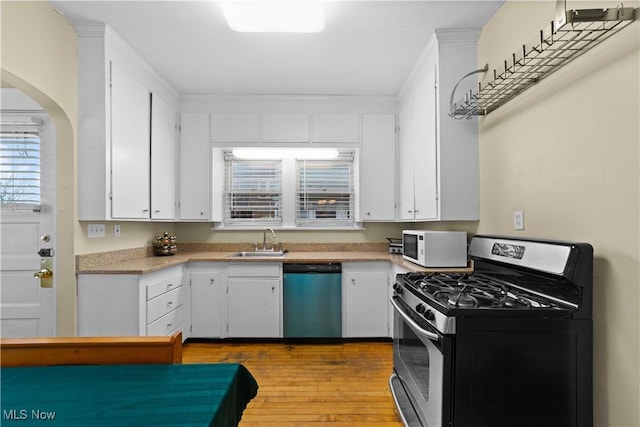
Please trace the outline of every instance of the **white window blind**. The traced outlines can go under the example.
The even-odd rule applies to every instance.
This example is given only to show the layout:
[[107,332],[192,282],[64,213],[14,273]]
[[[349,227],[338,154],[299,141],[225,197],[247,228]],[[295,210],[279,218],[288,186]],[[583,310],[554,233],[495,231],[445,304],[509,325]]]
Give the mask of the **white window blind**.
[[277,225],[282,222],[282,160],[241,160],[234,157],[231,152],[226,152],[225,158],[224,220],[226,224],[251,223],[270,224]]
[[41,177],[40,149],[41,145],[39,130],[39,124],[29,120],[22,122],[18,121],[9,123],[3,122],[0,127],[0,202],[3,210],[29,211],[39,212],[41,205],[41,193],[40,189]]
[[311,225],[320,226],[334,225],[339,226],[354,225],[354,152],[342,152],[338,158],[327,160],[296,160],[296,225],[307,226]]

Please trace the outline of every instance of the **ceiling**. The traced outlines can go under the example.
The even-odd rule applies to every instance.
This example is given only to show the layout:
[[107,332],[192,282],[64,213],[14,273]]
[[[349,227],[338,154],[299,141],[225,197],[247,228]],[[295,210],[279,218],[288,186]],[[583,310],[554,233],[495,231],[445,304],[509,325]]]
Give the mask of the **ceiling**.
[[156,1],[52,1],[53,6],[71,22],[103,21],[129,44],[181,94],[308,95],[342,95],[387,96],[397,95],[435,29],[440,28],[481,28],[502,4],[504,0],[384,1],[327,1],[324,32],[308,34],[274,33],[240,33],[232,31],[225,22],[219,2],[187,0],[175,1],[162,0]]

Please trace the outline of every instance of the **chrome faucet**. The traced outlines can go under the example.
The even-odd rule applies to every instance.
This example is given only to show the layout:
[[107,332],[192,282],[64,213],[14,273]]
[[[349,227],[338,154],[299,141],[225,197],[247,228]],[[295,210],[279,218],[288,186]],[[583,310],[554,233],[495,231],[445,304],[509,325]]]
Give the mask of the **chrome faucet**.
[[[276,237],[274,230],[272,228],[268,228],[264,230],[263,235],[263,245],[262,250],[267,250],[266,243],[266,237],[267,231],[271,231],[272,237],[272,239],[275,239]],[[271,250],[274,250],[274,247],[272,243],[272,247]]]

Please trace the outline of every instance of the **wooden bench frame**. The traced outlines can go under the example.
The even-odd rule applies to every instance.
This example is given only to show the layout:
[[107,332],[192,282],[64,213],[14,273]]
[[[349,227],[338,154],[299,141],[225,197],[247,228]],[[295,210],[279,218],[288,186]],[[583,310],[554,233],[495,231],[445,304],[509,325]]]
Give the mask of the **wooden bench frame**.
[[0,367],[25,366],[77,365],[88,364],[163,364],[182,363],[182,333],[178,332],[170,336],[114,337],[63,337],[41,338],[10,338],[0,339]]

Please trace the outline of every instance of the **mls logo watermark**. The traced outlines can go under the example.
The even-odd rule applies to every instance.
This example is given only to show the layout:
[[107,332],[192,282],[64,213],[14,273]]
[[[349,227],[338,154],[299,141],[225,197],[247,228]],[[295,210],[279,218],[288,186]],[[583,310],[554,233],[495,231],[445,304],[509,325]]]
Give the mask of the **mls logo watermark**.
[[7,420],[54,420],[56,416],[56,411],[44,411],[37,409],[3,409],[2,415],[2,419]]

